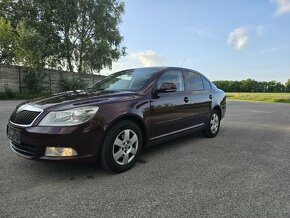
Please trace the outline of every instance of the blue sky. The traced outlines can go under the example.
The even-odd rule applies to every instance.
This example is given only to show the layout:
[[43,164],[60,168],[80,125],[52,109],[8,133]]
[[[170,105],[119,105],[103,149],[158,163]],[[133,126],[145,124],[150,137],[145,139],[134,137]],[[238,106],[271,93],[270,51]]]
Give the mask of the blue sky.
[[[113,72],[128,68],[147,66],[181,66],[197,70],[203,73],[212,80],[238,80],[250,78],[258,80],[274,80],[285,82],[290,76],[290,0],[163,0],[125,0],[125,12],[120,29],[121,33],[124,37],[124,44],[127,48],[127,56],[122,58],[117,62],[113,64]],[[111,73],[111,71],[105,70],[101,73]]]

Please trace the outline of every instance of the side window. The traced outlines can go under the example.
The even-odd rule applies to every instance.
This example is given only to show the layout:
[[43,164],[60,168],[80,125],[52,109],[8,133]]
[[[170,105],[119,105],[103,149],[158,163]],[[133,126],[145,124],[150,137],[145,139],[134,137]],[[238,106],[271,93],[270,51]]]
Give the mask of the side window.
[[182,74],[183,73],[177,70],[172,70],[174,71],[168,71],[163,74],[159,79],[159,80],[157,84],[157,88],[159,89],[162,83],[175,83],[176,85],[177,91],[184,91],[184,82]]
[[188,72],[190,71],[186,72],[186,78],[188,85],[189,90],[193,91],[197,91],[204,90],[204,88],[202,80],[200,75],[196,73],[192,72]]
[[211,85],[209,81],[203,77],[202,78],[202,79],[205,90],[211,90]]

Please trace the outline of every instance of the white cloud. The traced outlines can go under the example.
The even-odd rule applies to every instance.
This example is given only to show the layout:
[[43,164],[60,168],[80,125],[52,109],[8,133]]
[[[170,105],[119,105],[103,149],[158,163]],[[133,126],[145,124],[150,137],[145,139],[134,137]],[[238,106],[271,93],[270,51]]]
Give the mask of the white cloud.
[[118,62],[113,62],[112,64],[112,68],[111,70],[107,68],[101,70],[100,74],[103,75],[108,75],[112,73],[127,69],[136,68],[146,66],[153,66],[160,65],[163,61],[163,57],[152,50],[144,50],[146,51],[142,51],[135,53],[130,53],[126,56],[119,59]]
[[113,62],[112,64],[112,68],[111,69],[105,68],[100,71],[100,74],[103,75],[109,75],[113,73],[127,69],[135,68],[140,66],[140,65],[137,60],[133,60],[127,56],[120,58],[117,62]]
[[279,15],[285,13],[290,12],[290,0],[274,0],[272,1],[276,2],[278,7],[277,8],[275,14]]
[[163,60],[161,55],[157,54],[155,51],[151,50],[146,50],[136,53],[132,53],[130,56],[131,58],[139,61],[142,65],[147,67],[152,66],[160,65],[161,64]]
[[246,44],[248,42],[247,29],[244,27],[240,27],[235,29],[229,34],[228,39],[228,43],[234,45],[234,47],[238,50],[242,49]]

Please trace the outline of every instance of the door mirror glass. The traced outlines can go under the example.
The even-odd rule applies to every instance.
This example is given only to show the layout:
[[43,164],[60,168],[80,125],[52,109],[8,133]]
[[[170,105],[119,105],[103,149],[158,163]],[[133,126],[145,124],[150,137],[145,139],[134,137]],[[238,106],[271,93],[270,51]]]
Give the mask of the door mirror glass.
[[177,91],[176,84],[174,83],[165,82],[167,83],[163,83],[159,86],[161,87],[156,91],[159,93],[173,92]]

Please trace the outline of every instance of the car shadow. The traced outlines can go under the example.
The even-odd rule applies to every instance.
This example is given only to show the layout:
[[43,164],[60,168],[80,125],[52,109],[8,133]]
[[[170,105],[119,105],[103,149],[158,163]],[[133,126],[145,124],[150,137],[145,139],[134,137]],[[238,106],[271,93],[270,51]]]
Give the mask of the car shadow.
[[197,132],[195,133],[189,134],[179,138],[173,139],[169,141],[163,142],[159,144],[154,145],[144,149],[143,154],[142,156],[146,156],[145,157],[153,155],[159,155],[159,153],[163,153],[165,151],[169,151],[177,149],[175,148],[180,148],[184,146],[188,146],[188,143],[193,143],[198,141],[204,137],[201,132]]
[[[33,170],[38,176],[38,183],[42,180],[46,182],[51,179],[52,180],[66,180],[89,179],[98,179],[106,177],[110,177],[114,175],[103,170],[99,165],[95,163],[69,162],[29,162],[29,167],[22,166],[22,169],[30,171]],[[185,146],[191,146],[188,144],[196,143],[204,138],[201,133],[197,132],[189,135],[184,136],[180,138],[175,139],[152,146],[145,149],[142,154],[136,165],[145,164],[153,158],[163,158],[162,154],[169,153],[174,150],[179,149]],[[137,166],[138,168],[143,166]],[[121,174],[115,174],[116,176]],[[22,160],[26,162],[26,160]]]
[[33,166],[33,170],[37,171],[41,179],[42,176],[46,177],[47,176],[60,179],[64,179],[73,180],[80,177],[85,178],[92,179],[92,178],[107,174],[106,172],[102,170],[100,166],[99,166],[95,163],[85,163],[77,162],[79,163],[67,162],[33,162],[35,163],[31,164],[31,169]]

